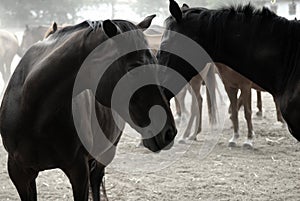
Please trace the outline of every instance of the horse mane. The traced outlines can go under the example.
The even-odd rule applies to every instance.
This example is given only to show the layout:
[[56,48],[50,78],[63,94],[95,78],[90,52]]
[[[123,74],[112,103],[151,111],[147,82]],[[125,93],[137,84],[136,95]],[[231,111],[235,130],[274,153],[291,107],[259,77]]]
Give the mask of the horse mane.
[[[202,7],[197,7],[186,9],[182,11],[184,16],[188,18],[189,17],[194,14],[200,15],[200,19],[203,15],[207,15],[207,12],[211,13],[212,17],[214,18],[219,16],[222,17],[226,16],[230,19],[234,18],[235,16],[240,15],[244,16],[245,19],[250,19],[254,17],[259,17],[263,19],[275,19],[273,18],[280,19],[286,19],[284,18],[279,16],[268,8],[267,7],[257,8],[253,5],[250,3],[246,4],[241,4],[225,6],[221,7],[217,9],[209,9]],[[168,18],[167,21],[169,21]]]
[[[102,27],[102,21],[91,21],[87,20],[78,24],[70,26],[67,26],[59,30],[53,34],[51,34],[55,36],[53,37],[61,37],[67,34],[75,32],[79,30],[84,29],[90,27],[93,29],[91,30],[95,30]],[[136,30],[138,28],[133,23],[123,20],[111,20],[122,30],[120,31],[124,32],[132,30]]]
[[229,12],[229,15],[232,16],[240,14],[243,14],[246,18],[250,18],[254,16],[259,16],[263,18],[278,18],[279,16],[268,8],[267,7],[257,8],[250,3],[244,5],[243,4],[233,5],[226,7],[220,8],[219,10],[224,13]]
[[126,38],[132,42],[132,43],[137,44],[141,43],[146,44],[147,44],[148,47],[148,43],[146,39],[145,40],[145,36],[142,31],[138,31],[138,27],[133,23],[125,20],[111,20],[120,28],[121,32],[126,32],[135,30],[137,31],[133,33],[140,35],[137,37],[124,37]]
[[123,32],[134,30],[138,29],[137,28],[137,26],[131,22],[123,20],[112,20],[122,31]]
[[85,28],[89,27],[91,23],[95,23],[94,22],[84,21],[80,23],[75,25],[63,27],[63,28],[57,31],[53,34],[50,36],[57,37],[61,37],[67,34],[72,33]]

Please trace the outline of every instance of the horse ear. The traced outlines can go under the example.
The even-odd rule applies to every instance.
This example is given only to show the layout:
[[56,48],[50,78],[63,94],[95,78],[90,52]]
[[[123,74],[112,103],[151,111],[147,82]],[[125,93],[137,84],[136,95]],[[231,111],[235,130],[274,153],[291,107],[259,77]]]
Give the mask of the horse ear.
[[106,34],[109,38],[111,38],[117,35],[118,31],[117,26],[110,20],[105,20],[103,23],[103,29]]
[[44,36],[44,38],[46,38],[50,35],[56,32],[57,30],[57,23],[55,22],[54,21],[47,31]]
[[184,3],[181,8],[181,10],[189,9],[189,6],[185,3]]
[[171,14],[176,20],[178,22],[180,22],[182,19],[182,12],[178,4],[174,0],[170,0],[169,10]]
[[148,28],[149,28],[152,22],[152,20],[156,17],[155,13],[154,15],[148,16],[141,22],[138,24],[137,25],[137,26],[140,30],[141,28],[143,32],[144,31]]
[[52,23],[52,28],[54,32],[57,31],[57,23],[55,22]]

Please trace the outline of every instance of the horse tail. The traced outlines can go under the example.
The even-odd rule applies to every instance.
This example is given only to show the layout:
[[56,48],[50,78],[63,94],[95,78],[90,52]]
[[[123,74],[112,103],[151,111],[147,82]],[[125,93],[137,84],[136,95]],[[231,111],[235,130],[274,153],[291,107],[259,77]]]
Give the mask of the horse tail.
[[217,99],[216,92],[217,86],[217,82],[215,72],[216,74],[216,68],[214,64],[207,64],[206,68],[204,71],[205,75],[202,76],[206,85],[206,95],[208,107],[209,119],[210,123],[214,125],[218,122],[218,116]]

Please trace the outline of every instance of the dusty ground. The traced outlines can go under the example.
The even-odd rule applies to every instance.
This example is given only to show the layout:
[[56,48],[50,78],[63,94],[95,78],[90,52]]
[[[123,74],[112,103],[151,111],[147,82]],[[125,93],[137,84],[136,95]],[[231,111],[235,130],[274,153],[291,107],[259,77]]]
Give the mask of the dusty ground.
[[[238,148],[229,148],[227,143],[232,134],[230,119],[226,120],[221,137],[208,157],[201,159],[199,151],[203,143],[203,136],[198,136],[199,141],[190,145],[177,143],[170,151],[159,154],[153,154],[143,148],[137,148],[138,138],[133,137],[131,128],[127,128],[120,144],[117,156],[113,163],[106,170],[106,186],[109,200],[134,201],[138,200],[143,201],[149,200],[154,201],[174,201],[184,200],[188,201],[201,200],[257,200],[261,201],[278,200],[299,200],[300,194],[300,145],[289,134],[286,128],[276,122],[274,104],[270,95],[263,93],[264,118],[255,117],[255,109],[253,109],[253,122],[256,135],[254,149],[252,150],[245,149],[241,146],[246,132],[246,127],[242,112],[240,112],[241,139]],[[71,188],[65,175],[59,170],[43,171],[39,176],[37,182],[39,200],[72,200]],[[8,176],[6,168],[6,161],[7,155],[1,143],[0,150],[0,200],[18,200],[18,195]],[[130,161],[124,162],[124,158],[130,158]],[[180,132],[184,126],[182,122]]]

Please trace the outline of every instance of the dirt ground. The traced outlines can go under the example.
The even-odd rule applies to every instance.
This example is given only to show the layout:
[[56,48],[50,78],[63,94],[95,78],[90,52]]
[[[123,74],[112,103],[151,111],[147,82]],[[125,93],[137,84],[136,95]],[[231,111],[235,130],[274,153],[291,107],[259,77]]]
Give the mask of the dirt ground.
[[[256,108],[253,108],[253,122],[256,135],[254,149],[250,150],[241,146],[247,132],[243,112],[239,114],[240,118],[241,136],[239,144],[236,148],[228,148],[228,142],[232,133],[231,122],[227,117],[220,138],[211,153],[205,158],[201,158],[199,151],[204,143],[205,132],[198,136],[199,141],[188,144],[178,144],[178,137],[172,150],[162,152],[158,154],[154,154],[142,147],[136,147],[139,141],[131,128],[127,127],[118,148],[117,156],[111,165],[107,167],[105,179],[107,192],[109,200],[132,201],[187,201],[206,200],[211,201],[224,200],[257,200],[261,201],[278,200],[299,200],[300,194],[300,144],[288,133],[287,128],[276,122],[275,109],[271,96],[263,92],[263,118],[255,116]],[[41,172],[37,180],[38,192],[38,199],[50,201],[59,200],[72,200],[72,193],[70,185],[65,175],[59,169]],[[0,200],[19,200],[17,193],[7,174],[6,163],[7,155],[1,143],[0,148]],[[182,121],[179,127],[180,134],[185,125]]]

